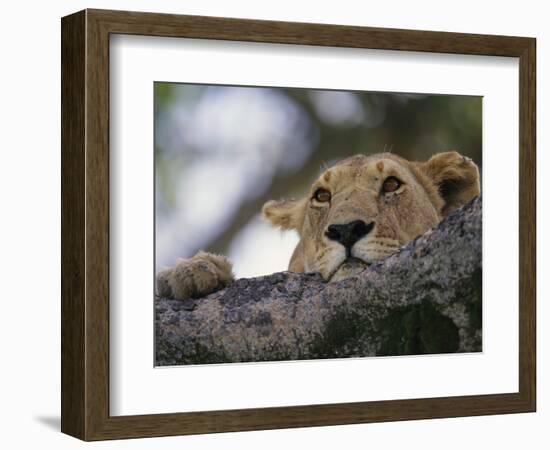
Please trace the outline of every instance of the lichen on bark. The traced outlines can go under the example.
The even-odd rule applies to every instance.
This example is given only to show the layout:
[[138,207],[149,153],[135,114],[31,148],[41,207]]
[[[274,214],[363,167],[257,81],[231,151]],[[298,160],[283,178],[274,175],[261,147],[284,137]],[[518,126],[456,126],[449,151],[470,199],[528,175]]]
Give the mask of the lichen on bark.
[[356,276],[335,283],[325,283],[319,275],[284,272],[251,279],[239,279],[223,290],[201,299],[174,300],[163,298],[155,298],[155,363],[161,366],[167,365],[289,360],[481,351],[481,283],[482,201],[478,197],[390,257],[367,268]]

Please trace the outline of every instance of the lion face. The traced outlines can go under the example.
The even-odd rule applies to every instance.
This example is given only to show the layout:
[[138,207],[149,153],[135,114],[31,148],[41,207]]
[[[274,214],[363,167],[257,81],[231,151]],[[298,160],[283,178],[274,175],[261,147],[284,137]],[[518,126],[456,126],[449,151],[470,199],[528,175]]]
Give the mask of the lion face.
[[438,224],[447,214],[468,202],[480,192],[478,167],[470,160],[454,152],[437,154],[425,163],[410,162],[393,154],[357,155],[342,161],[325,171],[313,184],[307,197],[300,200],[271,201],[264,204],[263,215],[275,225],[285,229],[297,229],[300,239],[289,264],[289,270],[296,272],[319,272],[325,280],[337,280],[353,275],[367,266],[392,254],[400,247]]

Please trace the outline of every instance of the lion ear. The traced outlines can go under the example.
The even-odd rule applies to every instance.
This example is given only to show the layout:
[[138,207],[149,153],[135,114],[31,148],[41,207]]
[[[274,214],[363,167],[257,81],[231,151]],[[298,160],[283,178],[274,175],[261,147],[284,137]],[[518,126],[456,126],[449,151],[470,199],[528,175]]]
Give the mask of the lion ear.
[[420,169],[435,185],[444,202],[442,211],[443,216],[447,216],[451,212],[467,203],[476,196],[480,194],[480,181],[479,170],[476,164],[469,158],[463,156],[454,151],[437,154],[430,158],[427,162],[420,164]]
[[304,216],[304,200],[280,200],[278,201],[272,200],[265,203],[262,209],[262,215],[274,225],[285,230],[301,228]]

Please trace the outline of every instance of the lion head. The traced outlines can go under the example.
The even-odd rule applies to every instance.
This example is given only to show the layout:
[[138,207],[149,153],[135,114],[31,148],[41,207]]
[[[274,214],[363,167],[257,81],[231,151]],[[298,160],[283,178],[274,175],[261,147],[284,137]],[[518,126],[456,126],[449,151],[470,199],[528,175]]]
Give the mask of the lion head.
[[446,215],[465,204],[480,193],[479,172],[475,163],[456,152],[438,153],[425,163],[411,162],[392,154],[357,155],[344,160],[325,170],[313,184],[307,197],[297,200],[268,201],[263,208],[263,215],[273,224],[283,229],[296,229],[300,238],[290,261],[289,270],[296,272],[319,272],[325,280],[335,281],[354,274],[365,267],[392,254],[400,247],[438,224]]

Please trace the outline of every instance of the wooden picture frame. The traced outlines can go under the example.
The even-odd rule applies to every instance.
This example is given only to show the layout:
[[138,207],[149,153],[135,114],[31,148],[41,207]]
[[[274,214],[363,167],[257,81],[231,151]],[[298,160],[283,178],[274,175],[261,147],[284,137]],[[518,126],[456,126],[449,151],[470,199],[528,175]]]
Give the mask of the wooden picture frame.
[[[62,28],[62,408],[61,427],[63,432],[85,440],[128,438],[375,422],[525,412],[536,411],[536,334],[535,330],[536,270],[535,54],[536,40],[531,38],[343,26],[98,10],[85,10],[63,18]],[[124,34],[357,48],[514,57],[519,57],[520,176],[519,229],[519,391],[513,393],[249,409],[126,416],[109,416],[109,38],[110,34]]]

